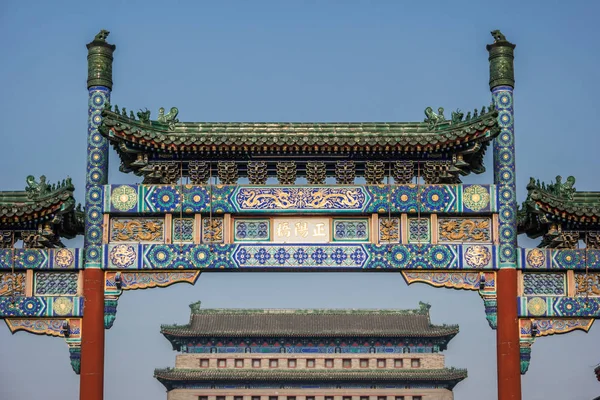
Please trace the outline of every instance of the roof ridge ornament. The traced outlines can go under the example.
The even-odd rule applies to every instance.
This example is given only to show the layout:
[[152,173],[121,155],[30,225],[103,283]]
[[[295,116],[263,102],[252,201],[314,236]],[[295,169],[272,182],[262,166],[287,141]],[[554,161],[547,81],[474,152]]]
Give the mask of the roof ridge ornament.
[[427,303],[420,301],[419,304],[419,308],[418,313],[423,314],[428,314],[431,307],[432,306],[428,303]]
[[175,107],[171,107],[169,113],[165,114],[165,110],[164,106],[159,108],[159,113],[157,119],[158,123],[168,124],[170,130],[174,130],[175,128],[175,124],[179,122],[179,120],[175,117],[177,117],[179,110]]
[[568,200],[572,200],[574,194],[576,190],[574,186],[576,180],[574,176],[569,176],[563,184],[562,180],[562,176],[558,175],[556,177],[556,182],[552,182],[552,181],[548,184],[535,179],[536,178],[531,177],[527,188],[530,192],[534,190],[541,190],[546,192],[557,197]]
[[95,35],[93,42],[106,42],[106,39],[110,33],[108,30],[101,29],[99,33]]
[[433,111],[432,107],[427,107],[424,111],[426,117],[423,121],[428,123],[428,128],[431,129],[435,128],[437,126],[441,123],[446,121],[446,119],[443,114],[444,112],[444,108],[439,106],[437,114]]
[[39,184],[33,175],[29,175],[26,179],[27,185],[25,189],[27,196],[30,200],[34,200],[40,197],[43,197],[57,191],[64,189],[68,189],[73,190],[74,188],[70,177],[51,185],[46,182],[46,176],[41,174]]
[[500,30],[494,30],[490,32],[494,39],[494,43],[503,42],[508,42],[506,38],[501,32]]
[[191,310],[192,313],[196,313],[200,312],[201,306],[201,301],[196,301],[198,302],[191,303],[189,306]]

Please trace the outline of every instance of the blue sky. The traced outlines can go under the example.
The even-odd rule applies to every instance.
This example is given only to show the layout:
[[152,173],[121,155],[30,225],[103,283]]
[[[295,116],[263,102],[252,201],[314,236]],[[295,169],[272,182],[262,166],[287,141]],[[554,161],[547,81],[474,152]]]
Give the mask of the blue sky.
[[[557,174],[576,176],[578,190],[600,190],[599,169],[600,131],[596,128],[599,54],[598,49],[600,3],[589,1],[472,2],[332,1],[280,1],[160,2],[148,1],[48,2],[0,1],[0,40],[3,55],[0,64],[0,113],[2,120],[0,155],[0,189],[24,189],[26,176],[46,174],[51,183],[71,175],[79,202],[84,198],[87,105],[85,44],[101,29],[111,30],[110,42],[116,44],[112,103],[133,110],[148,107],[156,117],[158,108],[177,106],[184,121],[420,121],[427,106],[469,110],[490,104],[486,44],[492,41],[489,31],[500,28],[517,46],[515,105],[518,198],[524,200],[526,183],[531,175],[550,182]],[[474,293],[432,288],[421,284],[407,286],[399,274],[366,273],[276,274],[259,273],[202,274],[197,284],[127,293],[121,297],[114,327],[106,335],[106,399],[117,400],[136,398],[155,400],[166,399],[163,387],[151,377],[154,368],[174,365],[175,353],[159,331],[161,323],[185,323],[189,316],[188,304],[200,299],[205,307],[417,308],[419,300],[430,302],[433,323],[460,323],[461,331],[446,350],[447,365],[468,368],[470,377],[455,388],[457,400],[493,399],[496,395],[496,361],[495,334],[486,323],[482,300]],[[78,399],[78,378],[70,369],[66,344],[60,339],[18,333],[12,337],[7,328],[0,328],[0,397],[4,400],[31,399]],[[594,326],[591,331],[538,339],[533,348],[531,369],[523,379],[523,398],[587,400],[600,393],[591,368],[600,361],[600,327]],[[118,158],[111,153],[110,179],[112,183],[138,182],[138,178],[118,173]],[[488,173],[468,177],[465,182],[491,182],[491,151],[486,158]],[[520,238],[521,245],[533,246],[535,242]]]

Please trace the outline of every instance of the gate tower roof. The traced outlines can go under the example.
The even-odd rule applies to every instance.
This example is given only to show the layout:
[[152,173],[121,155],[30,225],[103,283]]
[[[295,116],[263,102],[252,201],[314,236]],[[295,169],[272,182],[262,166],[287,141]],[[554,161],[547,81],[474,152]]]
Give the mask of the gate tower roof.
[[191,304],[192,312],[189,323],[185,325],[162,325],[161,332],[167,337],[272,337],[276,338],[313,337],[345,338],[362,337],[395,338],[403,337],[432,338],[445,338],[450,339],[458,333],[459,329],[458,325],[431,325],[428,305],[421,303],[421,308],[409,310],[391,309],[227,309],[202,309],[196,304]]

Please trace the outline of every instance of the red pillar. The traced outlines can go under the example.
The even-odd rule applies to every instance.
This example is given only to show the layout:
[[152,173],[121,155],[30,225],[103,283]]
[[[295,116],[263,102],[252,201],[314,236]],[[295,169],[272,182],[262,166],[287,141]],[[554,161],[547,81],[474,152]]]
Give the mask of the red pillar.
[[103,207],[102,185],[108,184],[108,140],[102,136],[98,129],[101,123],[102,110],[109,104],[112,87],[112,71],[113,53],[116,46],[105,42],[109,32],[102,29],[86,47],[88,51],[88,77],[87,81],[88,97],[87,161],[85,219],[83,293],[85,300],[83,314],[80,377],[80,400],[103,400],[104,358],[104,282],[101,214]]
[[515,45],[509,42],[499,30],[491,31],[495,43],[486,46],[489,53],[490,77],[489,85],[498,115],[499,134],[494,140],[494,180],[498,194],[498,253],[499,269],[497,279],[497,348],[498,400],[521,400],[520,356],[519,337],[517,267],[517,214],[516,185],[514,111],[513,92],[515,84],[513,63]]
[[517,311],[517,270],[513,268],[506,268],[498,270],[497,285],[497,359],[498,391],[498,400],[521,400],[520,348],[519,345],[519,325]]
[[104,364],[104,340],[105,336],[104,323],[104,271],[100,269],[84,269],[84,292],[85,302],[82,329],[81,361],[80,378],[80,400],[103,400]]

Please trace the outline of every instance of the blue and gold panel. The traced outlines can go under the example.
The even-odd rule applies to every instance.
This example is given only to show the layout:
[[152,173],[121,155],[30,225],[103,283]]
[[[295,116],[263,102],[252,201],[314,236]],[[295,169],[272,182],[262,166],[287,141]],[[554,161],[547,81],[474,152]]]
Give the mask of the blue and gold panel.
[[600,296],[600,273],[594,273],[576,272],[575,275],[575,296],[586,296],[584,297],[596,296],[596,297]]
[[270,219],[236,219],[234,221],[234,242],[241,242],[248,241],[257,242],[270,241],[271,237],[270,232],[271,232]]
[[428,216],[426,216],[419,218],[408,218],[408,243],[431,243],[431,233],[430,220]]
[[324,270],[349,269],[412,269],[444,270],[451,269],[478,270],[491,270],[497,268],[497,249],[491,245],[437,245],[425,244],[393,245],[362,243],[284,244],[251,244],[239,243],[214,245],[174,244],[110,244],[105,246],[105,267],[114,270],[165,270],[188,269],[197,270],[220,269],[252,269],[268,270],[273,269],[304,270],[308,268]]
[[140,202],[138,194],[138,189],[141,185],[108,185],[103,188],[105,188],[104,201],[105,212],[119,213],[134,212],[140,212]]
[[24,296],[26,291],[26,271],[11,273],[13,272],[4,272],[0,273],[0,296],[7,296],[11,295],[16,296]]
[[333,240],[335,242],[369,242],[370,238],[369,222],[369,218],[342,219],[334,218],[332,222]]
[[216,244],[224,242],[224,219],[221,217],[203,217],[202,220],[202,237],[201,239],[202,243],[207,243]]
[[400,218],[396,217],[379,217],[379,242],[383,244],[400,243],[402,238],[401,236],[402,234],[400,228]]
[[112,218],[110,221],[110,242],[164,242],[164,218]]
[[49,269],[58,270],[75,270],[83,268],[82,262],[82,249],[65,248],[53,249],[25,249],[19,248],[17,249],[0,249],[0,270],[12,270],[13,266],[16,269],[28,269],[45,270]]
[[392,212],[415,213],[419,212],[432,213],[489,213],[498,212],[496,187],[492,185],[371,185],[336,186],[321,185],[301,186],[199,185],[107,185],[103,187],[104,212],[119,213],[165,213],[169,212],[200,213],[263,213],[268,212],[305,214],[326,213],[381,213]]
[[110,101],[110,89],[103,86],[93,86],[87,89],[89,94],[88,111],[88,129],[85,198],[85,226],[84,245],[86,253],[85,262],[87,268],[100,268],[102,260],[102,214],[101,210],[104,200],[103,187],[108,181],[108,140],[98,131],[102,120],[102,111]]
[[197,228],[195,222],[195,218],[187,218],[172,218],[172,243],[179,243],[184,242],[190,243],[194,241],[195,233]]
[[104,268],[109,269],[152,269],[155,267],[151,265],[144,266],[139,255],[141,252],[141,244],[111,244],[105,246],[104,253]]
[[495,189],[495,186],[481,185],[470,184],[470,185],[465,184],[460,187],[458,204],[462,206],[461,212],[468,212],[483,213],[497,211],[497,197]]
[[600,270],[600,250],[590,249],[544,249],[534,248],[532,249],[519,249],[519,268],[523,270],[535,269],[536,270],[550,270],[554,269],[567,270]]
[[59,296],[70,295],[72,296],[77,295],[78,289],[78,280],[79,274],[76,272],[36,272],[34,275],[34,294],[37,296]]
[[567,284],[566,279],[566,274],[563,272],[554,273],[550,272],[546,272],[542,273],[523,273],[523,294],[526,296],[537,296],[541,295],[550,296],[562,296],[566,295],[566,288]]
[[0,317],[74,317],[83,315],[83,307],[84,297],[70,297],[66,296],[54,297],[41,296],[31,297],[23,297],[8,296],[4,297],[0,297]]
[[259,212],[267,210],[277,210],[281,212],[300,212],[304,211],[321,212],[330,212],[334,210],[338,212],[362,212],[371,198],[364,186],[333,187],[329,186],[299,186],[285,187],[281,186],[267,187],[247,187],[239,186],[233,194],[233,201],[239,212]]
[[271,269],[282,268],[295,268],[299,269],[312,268],[343,268],[360,269],[364,268],[369,258],[367,251],[361,245],[346,245],[341,244],[333,246],[315,245],[267,245],[261,246],[241,245],[233,252],[233,260],[238,268],[267,268]]
[[498,197],[498,232],[500,245],[500,262],[502,268],[516,268],[518,259],[517,252],[517,225],[516,221],[517,205],[515,182],[515,152],[514,127],[513,88],[509,86],[497,86],[492,89],[492,98],[498,112],[498,124],[502,130],[493,142],[494,172],[494,181],[497,185]]
[[169,213],[181,210],[184,198],[181,188],[181,186],[163,185],[157,185],[155,186],[144,186],[143,189],[144,207],[150,212],[156,213],[154,212]]
[[478,218],[456,217],[439,217],[438,222],[438,241],[441,243],[463,242],[492,243],[492,225],[491,218]]
[[518,297],[519,317],[593,317],[597,318],[600,317],[600,298],[594,297],[587,298],[583,297],[558,297],[539,296],[535,297]]

